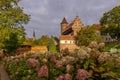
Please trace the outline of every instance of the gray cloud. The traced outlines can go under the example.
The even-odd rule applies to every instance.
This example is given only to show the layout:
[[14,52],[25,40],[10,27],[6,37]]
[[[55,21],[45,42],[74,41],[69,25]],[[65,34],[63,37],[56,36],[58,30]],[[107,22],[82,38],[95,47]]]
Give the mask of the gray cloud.
[[36,32],[36,36],[39,37],[42,35],[49,35],[59,36],[60,28],[60,23],[64,16],[65,17],[66,17],[69,23],[70,22],[76,17],[74,16],[79,16],[84,24],[84,25],[88,25],[96,23],[99,23],[99,21],[102,16],[104,12],[108,11],[114,7],[118,5],[120,5],[120,0],[23,0],[20,2],[20,6],[24,7],[24,12],[31,15],[31,22],[30,20],[29,24],[25,25],[26,31],[28,35],[27,36],[31,37],[32,35],[33,30],[37,31]]

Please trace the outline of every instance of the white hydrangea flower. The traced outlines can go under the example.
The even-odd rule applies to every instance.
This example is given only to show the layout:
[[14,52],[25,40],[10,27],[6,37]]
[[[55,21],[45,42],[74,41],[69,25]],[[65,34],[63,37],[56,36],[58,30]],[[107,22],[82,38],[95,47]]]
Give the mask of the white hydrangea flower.
[[117,49],[115,48],[111,48],[110,51],[110,53],[117,53]]

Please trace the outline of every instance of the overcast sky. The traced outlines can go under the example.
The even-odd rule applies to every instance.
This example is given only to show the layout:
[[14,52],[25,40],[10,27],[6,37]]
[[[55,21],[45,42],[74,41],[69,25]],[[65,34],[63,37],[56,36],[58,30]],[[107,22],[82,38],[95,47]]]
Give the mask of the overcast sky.
[[31,21],[26,25],[25,25],[27,36],[28,37],[32,37],[33,30],[35,30],[36,34],[36,37],[41,37],[43,35],[47,35],[51,36],[51,35],[59,37],[60,31],[60,22],[62,21],[63,17],[67,17],[66,18],[69,23],[77,16],[79,16],[84,25],[90,25],[95,23],[99,23],[100,18],[102,17],[103,13],[108,11],[114,7],[118,5],[120,5],[120,0],[23,0],[20,2],[20,6],[23,7],[24,7],[24,12],[30,15],[31,15]]

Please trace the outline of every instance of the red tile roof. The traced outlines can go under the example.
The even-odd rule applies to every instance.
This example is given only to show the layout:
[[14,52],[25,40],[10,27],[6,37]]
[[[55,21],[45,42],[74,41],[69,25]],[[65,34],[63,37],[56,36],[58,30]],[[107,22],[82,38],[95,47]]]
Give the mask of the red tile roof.
[[101,28],[101,25],[99,24],[93,24],[93,27],[98,30],[102,29]]
[[27,40],[31,40],[31,41],[35,39],[33,38],[26,38]]
[[67,35],[61,35],[60,38],[60,40],[75,40],[77,38],[75,36]]

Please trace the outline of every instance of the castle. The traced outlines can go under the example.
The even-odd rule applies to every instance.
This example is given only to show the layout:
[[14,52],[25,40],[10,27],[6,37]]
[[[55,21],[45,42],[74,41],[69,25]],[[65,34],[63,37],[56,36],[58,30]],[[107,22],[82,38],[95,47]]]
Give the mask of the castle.
[[[77,49],[79,49],[78,45],[77,36],[77,32],[79,32],[84,26],[79,17],[77,15],[76,18],[70,23],[67,22],[66,18],[63,18],[62,22],[61,23],[61,30],[60,41],[59,46],[60,44],[59,48],[60,46],[60,51],[61,51],[67,48],[70,52],[72,52]],[[106,43],[116,42],[118,40],[116,38],[112,38],[108,33],[106,34],[101,34],[100,30],[101,26],[100,24],[93,24],[93,26],[95,26],[96,31],[96,35],[100,36],[102,41]]]
[[[65,17],[63,19],[61,23],[61,32],[59,40],[59,44],[60,45],[56,44],[60,51],[67,49],[71,52],[73,52],[77,49],[79,49],[79,42],[77,38],[77,34],[83,27],[84,29],[84,26],[82,22],[78,16],[76,16],[76,18],[70,23],[68,23]],[[96,35],[100,36],[103,42],[107,42],[105,43],[116,41],[116,39],[112,39],[110,35],[109,34],[105,35],[107,34],[102,35],[104,34],[101,35],[100,31],[101,25],[99,24],[95,24],[91,25],[96,29]],[[36,52],[37,51],[43,51],[41,52],[45,51],[49,51],[47,50],[47,46],[45,47],[44,45],[43,47],[39,46],[40,47],[35,47],[31,48],[31,50]],[[35,32],[33,32],[33,38],[27,38],[27,40],[35,40]],[[43,48],[43,50],[39,50],[38,48]]]
[[83,24],[78,16],[76,16],[76,18],[69,24],[66,19],[67,18],[63,18],[62,22],[61,23],[61,29],[60,42],[60,51],[66,49],[67,47],[69,51],[73,51],[79,48],[77,44],[77,42],[78,42],[76,38],[77,34],[77,31],[78,33],[81,29],[81,27],[82,29],[84,25]]

